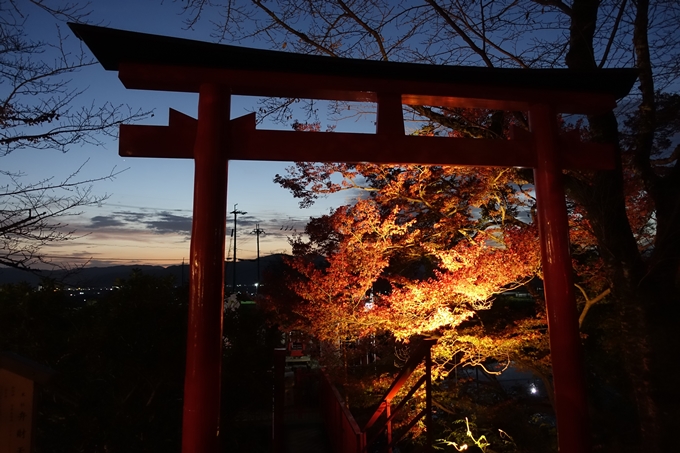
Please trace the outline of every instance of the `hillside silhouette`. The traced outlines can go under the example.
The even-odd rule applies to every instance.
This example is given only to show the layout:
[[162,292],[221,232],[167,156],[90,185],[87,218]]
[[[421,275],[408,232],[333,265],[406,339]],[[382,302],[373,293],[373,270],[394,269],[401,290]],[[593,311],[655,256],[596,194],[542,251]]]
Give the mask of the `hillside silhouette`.
[[[153,276],[172,276],[177,286],[189,283],[189,265],[186,263],[167,267],[150,265],[124,265],[101,267],[86,267],[75,271],[45,271],[35,274],[7,267],[0,267],[0,284],[26,282],[34,286],[39,284],[42,278],[50,278],[69,286],[84,287],[108,287],[116,285],[119,280],[129,278],[133,269],[139,269],[145,274]],[[236,275],[237,285],[251,287],[257,282],[257,259],[250,260],[239,260],[236,264]],[[283,258],[282,254],[274,254],[260,258],[260,272],[263,273],[266,268],[272,265],[281,263]],[[225,263],[225,283],[229,289],[233,283],[233,262],[229,261]]]

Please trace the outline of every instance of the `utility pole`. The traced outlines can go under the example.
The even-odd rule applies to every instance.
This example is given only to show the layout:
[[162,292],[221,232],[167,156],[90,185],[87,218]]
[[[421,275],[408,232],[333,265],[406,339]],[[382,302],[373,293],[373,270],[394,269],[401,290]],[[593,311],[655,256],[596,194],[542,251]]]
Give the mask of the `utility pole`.
[[230,233],[230,238],[226,255],[225,261],[229,261],[231,256],[231,251],[234,234],[234,230],[232,229]]
[[260,253],[259,240],[260,234],[264,235],[265,231],[259,228],[259,223],[256,223],[256,229],[250,233],[256,235],[257,248],[257,259],[256,263],[257,267],[256,292],[257,295],[259,289],[260,273]]
[[229,214],[234,214],[233,242],[234,246],[233,263],[233,293],[236,293],[236,271],[237,249],[236,244],[237,232],[236,227],[237,229],[237,215],[239,214],[244,215],[248,213],[246,212],[237,210],[237,204],[234,204],[234,210]]

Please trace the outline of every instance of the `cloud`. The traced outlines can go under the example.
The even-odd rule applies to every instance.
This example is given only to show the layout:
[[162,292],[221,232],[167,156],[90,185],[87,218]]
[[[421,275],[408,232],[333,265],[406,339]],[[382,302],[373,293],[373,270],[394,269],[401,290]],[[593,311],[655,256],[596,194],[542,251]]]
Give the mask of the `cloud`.
[[[239,215],[237,218],[237,226],[239,230],[243,229],[244,230],[254,229],[258,223],[263,223],[257,217],[250,215]],[[233,215],[229,215],[227,219],[227,226],[233,228]]]
[[105,228],[112,227],[117,227],[125,225],[123,221],[116,219],[115,216],[95,216],[90,219],[90,223],[87,227],[91,229]]
[[133,234],[139,235],[146,233],[165,235],[180,235],[186,239],[191,235],[192,216],[175,213],[171,211],[159,211],[141,210],[139,211],[116,211],[103,215],[98,215],[88,218],[82,218],[75,224],[80,224],[77,229],[81,233],[88,233],[95,234],[99,237],[129,236]]
[[154,220],[147,220],[143,222],[149,228],[161,234],[170,233],[184,234],[188,235],[191,233],[192,221],[192,216],[185,216],[177,215],[164,211],[156,215]]
[[[81,231],[88,230],[98,238],[106,240],[113,240],[117,237],[128,237],[137,236],[141,238],[146,234],[152,234],[162,236],[170,236],[175,235],[183,238],[178,242],[184,242],[190,238],[192,226],[192,216],[190,212],[167,210],[157,211],[145,208],[138,209],[119,210],[89,218]],[[302,233],[308,220],[292,217],[279,212],[267,212],[259,215],[244,214],[237,217],[237,226],[239,237],[255,236],[254,231],[259,226],[260,230],[264,231],[259,240],[266,242],[285,240],[296,233]],[[233,220],[233,214],[228,214],[226,221],[226,234],[228,238],[234,225]]]
[[134,223],[141,221],[145,218],[153,214],[146,212],[121,211],[120,211],[114,211],[112,214],[116,215],[122,218],[126,222]]

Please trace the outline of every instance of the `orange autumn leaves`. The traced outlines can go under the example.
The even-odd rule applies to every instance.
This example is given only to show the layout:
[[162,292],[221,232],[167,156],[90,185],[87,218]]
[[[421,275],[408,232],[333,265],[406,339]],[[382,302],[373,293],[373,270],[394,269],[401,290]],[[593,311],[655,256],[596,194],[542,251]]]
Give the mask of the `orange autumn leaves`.
[[342,168],[336,164],[329,168],[318,163],[313,169],[306,163],[296,168],[311,179],[294,181],[300,188],[309,183],[314,188],[323,182],[317,177],[339,169],[345,178],[342,183],[334,183],[337,189],[350,186],[365,190],[370,196],[359,199],[354,205],[340,208],[323,220],[325,232],[333,231],[332,246],[324,245],[323,258],[309,251],[317,250],[309,244],[320,239],[308,226],[309,241],[297,237],[293,248],[301,252],[289,262],[304,278],[288,283],[301,299],[295,310],[306,318],[316,337],[327,340],[351,339],[379,332],[390,332],[396,339],[407,340],[412,336],[456,327],[479,309],[488,308],[494,295],[508,286],[532,277],[539,267],[540,257],[536,228],[518,219],[523,192],[510,183],[510,172],[506,170],[406,166],[398,168],[365,164]]

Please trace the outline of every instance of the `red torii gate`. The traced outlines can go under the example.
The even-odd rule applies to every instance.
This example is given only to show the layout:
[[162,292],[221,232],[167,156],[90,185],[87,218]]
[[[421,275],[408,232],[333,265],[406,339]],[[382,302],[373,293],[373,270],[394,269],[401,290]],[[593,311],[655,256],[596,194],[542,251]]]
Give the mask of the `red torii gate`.
[[[582,142],[558,135],[556,113],[601,113],[616,107],[616,101],[628,93],[638,74],[634,69],[613,69],[579,72],[562,69],[497,69],[354,60],[250,49],[79,24],[69,24],[74,33],[88,46],[105,69],[116,70],[126,88],[199,93],[198,121],[171,109],[168,126],[123,125],[120,131],[121,156],[191,158],[195,161],[194,207],[190,259],[190,298],[182,446],[183,453],[215,453],[219,451],[220,384],[227,176],[228,159],[290,161],[367,162],[401,164],[532,167],[534,174],[552,362],[559,447],[561,452],[580,453],[590,451],[588,411],[570,259],[566,203],[561,179],[562,169],[608,170],[617,168],[613,145]],[[256,130],[254,113],[230,121],[230,95],[244,95],[377,102],[377,134],[331,133]],[[512,140],[493,140],[405,136],[402,109],[403,104],[479,108],[528,112],[531,132],[516,133]]]

